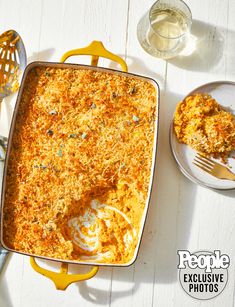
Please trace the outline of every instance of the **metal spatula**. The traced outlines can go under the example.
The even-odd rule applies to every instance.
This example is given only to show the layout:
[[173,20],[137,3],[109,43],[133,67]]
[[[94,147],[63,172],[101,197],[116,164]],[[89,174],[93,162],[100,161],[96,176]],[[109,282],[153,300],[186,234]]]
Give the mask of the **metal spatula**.
[[26,66],[27,60],[25,48],[23,42],[21,38],[17,32],[13,30],[9,30],[0,35],[0,105],[3,98],[13,93],[18,89],[19,85],[19,79],[21,74]]

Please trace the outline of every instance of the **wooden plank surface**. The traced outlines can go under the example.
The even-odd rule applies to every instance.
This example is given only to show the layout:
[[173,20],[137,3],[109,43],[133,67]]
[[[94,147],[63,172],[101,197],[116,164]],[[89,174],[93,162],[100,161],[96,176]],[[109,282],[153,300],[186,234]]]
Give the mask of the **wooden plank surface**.
[[[136,28],[138,21],[152,4],[152,0],[69,0],[43,0],[32,1],[28,0],[0,0],[0,32],[13,28],[20,33],[25,43],[28,55],[28,61],[39,60],[58,61],[63,53],[67,50],[87,45],[91,40],[102,40],[107,48],[125,58],[129,67],[129,71],[152,77],[158,81],[161,89],[159,146],[153,194],[139,255],[135,264],[127,268],[101,268],[97,276],[87,282],[71,285],[65,292],[56,291],[51,281],[34,272],[30,266],[28,258],[15,254],[11,256],[5,270],[0,277],[0,307],[27,307],[32,305],[36,307],[57,306],[105,306],[140,307],[144,306],[175,307],[181,306],[234,307],[234,298],[235,268],[232,260],[229,270],[229,282],[223,293],[213,300],[201,302],[186,295],[179,285],[177,266],[177,249],[188,249],[192,251],[205,249],[209,250],[220,249],[234,260],[235,254],[234,242],[235,238],[235,211],[234,192],[219,193],[197,186],[181,175],[171,155],[168,139],[168,131],[176,103],[190,91],[201,84],[215,80],[235,80],[235,58],[234,54],[235,44],[235,2],[231,0],[186,1],[192,11],[194,21],[192,30],[193,38],[196,48],[191,55],[176,58],[167,62],[153,57],[144,52],[137,41]],[[0,121],[0,134],[7,134],[15,100],[15,96],[4,100]],[[71,272],[80,272],[85,269],[80,266],[72,266]],[[88,63],[88,58],[70,59],[77,62]],[[113,63],[101,61],[101,65],[116,67]],[[54,264],[42,262],[45,267],[53,268]]]

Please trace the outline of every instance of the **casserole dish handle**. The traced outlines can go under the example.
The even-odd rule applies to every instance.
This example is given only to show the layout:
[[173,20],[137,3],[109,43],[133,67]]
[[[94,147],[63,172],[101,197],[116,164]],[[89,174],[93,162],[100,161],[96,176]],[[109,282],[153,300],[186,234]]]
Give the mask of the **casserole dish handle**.
[[[53,281],[55,285],[58,290],[64,290],[72,283],[89,279],[96,275],[98,271],[99,267],[95,265],[88,273],[82,274],[68,274],[68,263],[62,262],[61,265],[60,272],[54,272],[43,268],[38,265],[34,257],[30,257],[30,262],[33,269],[37,272],[47,277]],[[108,51],[100,41],[94,41],[86,47],[77,49],[71,50],[65,53],[62,57],[60,61],[65,62],[69,57],[79,55],[89,55],[92,57],[91,62],[91,66],[97,66],[98,64],[99,57],[103,57],[118,63],[122,68],[123,71],[127,72],[128,70],[126,62],[120,57]]]
[[92,66],[97,66],[98,64],[99,57],[101,57],[106,58],[115,62],[119,63],[122,68],[123,71],[127,72],[128,70],[126,62],[120,57],[112,53],[106,49],[101,41],[93,41],[91,44],[86,47],[77,49],[71,50],[65,53],[62,57],[60,61],[65,62],[69,57],[79,55],[90,55],[92,56],[91,63]]
[[98,266],[94,266],[88,273],[80,274],[68,274],[68,263],[61,263],[61,265],[60,272],[56,272],[48,270],[39,266],[36,261],[34,257],[30,257],[30,262],[33,269],[37,272],[52,280],[53,281],[55,285],[57,290],[64,290],[72,283],[89,279],[96,275],[98,271],[99,267]]

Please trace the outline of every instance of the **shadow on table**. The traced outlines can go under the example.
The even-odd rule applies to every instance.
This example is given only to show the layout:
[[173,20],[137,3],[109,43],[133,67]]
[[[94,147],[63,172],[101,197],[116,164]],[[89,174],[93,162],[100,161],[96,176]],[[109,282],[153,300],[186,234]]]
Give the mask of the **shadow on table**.
[[[168,62],[169,63],[183,69],[193,71],[206,71],[210,70],[214,67],[219,65],[222,59],[224,53],[225,45],[224,47],[225,36],[229,38],[230,42],[233,43],[235,32],[212,24],[208,24],[198,20],[193,20],[190,38],[186,48],[183,50],[182,54],[172,59],[169,59]],[[161,85],[163,80],[157,73],[150,70],[146,67],[144,63],[137,58],[128,56],[126,61],[131,60],[130,64],[128,63],[129,72],[133,70],[140,74],[146,75],[147,71],[148,76],[157,79]],[[118,68],[118,64],[112,63],[110,65],[111,68]],[[124,55],[120,55],[120,56],[124,58]]]
[[[100,305],[107,305],[107,304],[115,301],[121,298],[127,297],[134,294],[137,290],[139,288],[139,284],[133,284],[129,285],[125,284],[125,287],[121,286],[119,290],[113,290],[112,287],[112,281],[109,288],[99,289],[98,290],[96,286],[92,287],[88,286],[86,282],[81,282],[83,283],[77,284],[77,285],[80,295],[85,299],[93,303]],[[102,278],[103,273],[106,276],[105,272],[106,268],[100,268],[100,271],[98,275],[98,278]],[[120,281],[125,283],[125,280]]]
[[222,58],[224,51],[224,37],[230,35],[230,38],[234,36],[235,32],[230,30],[229,30],[227,34],[227,29],[213,25],[202,22],[197,20],[193,20],[191,35],[187,48],[184,51],[184,55],[179,56],[167,61],[170,63],[183,69],[194,71],[207,71],[211,69],[215,66],[218,66]]
[[6,282],[5,283],[1,285],[0,290],[0,306],[5,307],[13,307],[13,305],[10,299],[10,295]]
[[35,52],[27,58],[27,62],[30,63],[34,61],[49,61],[52,57],[55,51],[55,48],[47,48],[49,49],[42,50],[38,52]]
[[10,293],[8,289],[7,283],[4,279],[5,272],[7,268],[10,256],[9,258],[7,259],[3,269],[0,275],[0,306],[3,307],[13,307],[13,305],[10,298]]
[[[151,70],[147,67],[143,61],[136,57],[132,56],[128,56],[126,60],[126,62],[128,66],[128,71],[131,73],[137,73],[135,74],[146,76],[154,79],[158,82],[160,86],[163,85],[164,81],[160,74],[158,72]],[[109,62],[109,63],[108,67],[114,69],[121,69],[119,64],[115,62]],[[120,54],[117,55],[124,59],[126,55]]]
[[224,190],[226,191],[218,190],[216,191],[217,193],[223,195],[227,197],[232,198],[234,199],[235,197],[235,190],[234,189],[232,190],[226,190],[228,191]]

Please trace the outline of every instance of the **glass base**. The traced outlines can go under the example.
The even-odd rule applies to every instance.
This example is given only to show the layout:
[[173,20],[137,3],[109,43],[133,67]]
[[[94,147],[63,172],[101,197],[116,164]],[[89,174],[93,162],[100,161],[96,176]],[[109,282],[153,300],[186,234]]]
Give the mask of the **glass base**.
[[165,60],[173,58],[180,54],[184,49],[186,45],[186,37],[184,37],[184,40],[180,40],[176,42],[168,42],[167,45],[164,41],[164,39],[155,35],[154,34],[149,25],[149,17],[147,12],[140,20],[137,26],[137,37],[140,44],[145,51],[151,55],[158,58],[165,59]]

